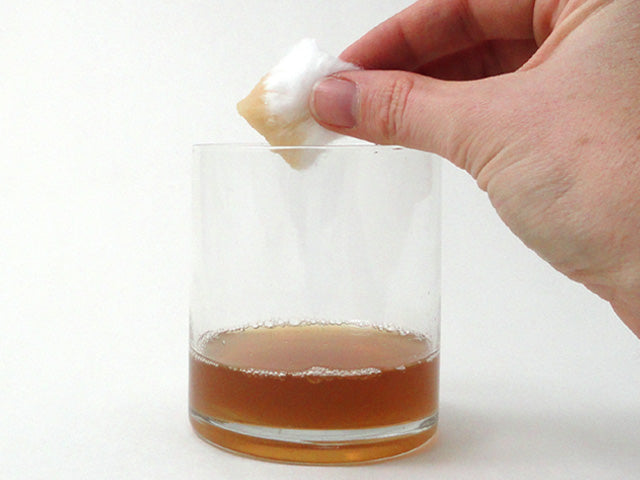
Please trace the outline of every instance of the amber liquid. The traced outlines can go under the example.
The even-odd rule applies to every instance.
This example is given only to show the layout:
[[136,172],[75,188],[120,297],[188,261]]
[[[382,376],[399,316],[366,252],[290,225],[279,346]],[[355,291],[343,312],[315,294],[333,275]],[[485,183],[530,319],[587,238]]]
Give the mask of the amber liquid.
[[[433,435],[435,427],[418,434],[334,445],[301,444],[240,434],[223,426],[237,424],[281,429],[347,430],[379,428],[421,421],[436,414],[438,399],[438,355],[425,337],[403,332],[350,324],[303,323],[256,327],[205,335],[191,351],[190,364],[190,405],[192,412],[192,424],[199,435],[217,445],[243,453],[278,460],[315,463],[336,463],[371,460],[398,454],[417,447]],[[201,420],[214,419],[213,423]]]

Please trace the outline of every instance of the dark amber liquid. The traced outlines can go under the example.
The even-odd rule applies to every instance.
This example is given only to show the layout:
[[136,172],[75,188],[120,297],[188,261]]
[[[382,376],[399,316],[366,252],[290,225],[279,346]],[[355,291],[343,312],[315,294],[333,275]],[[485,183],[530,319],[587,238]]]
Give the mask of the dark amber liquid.
[[[190,407],[199,416],[229,422],[284,429],[360,429],[391,426],[424,419],[436,413],[438,400],[438,356],[427,339],[421,336],[366,326],[312,323],[306,324],[248,328],[203,336],[191,352],[190,365]],[[295,446],[296,454],[263,453],[264,446],[275,442],[256,440],[262,447],[258,451],[245,444],[251,440],[207,424],[191,420],[200,435],[221,446],[249,454],[293,461],[310,461],[300,457],[299,449],[308,447]],[[404,451],[423,443],[433,432],[425,438],[417,439]],[[323,462],[322,455],[310,455],[311,461]],[[390,455],[377,452],[372,458]],[[349,461],[338,456],[335,461]]]

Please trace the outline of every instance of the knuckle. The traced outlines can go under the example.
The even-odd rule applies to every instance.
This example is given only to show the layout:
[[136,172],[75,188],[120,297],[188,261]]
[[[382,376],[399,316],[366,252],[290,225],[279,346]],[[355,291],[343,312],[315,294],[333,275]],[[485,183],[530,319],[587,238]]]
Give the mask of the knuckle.
[[415,82],[410,76],[402,75],[397,75],[381,92],[378,99],[379,106],[376,110],[378,113],[377,119],[378,127],[383,139],[387,143],[395,143],[402,139],[404,134],[403,130],[407,123],[405,118],[410,100],[412,92],[415,86]]

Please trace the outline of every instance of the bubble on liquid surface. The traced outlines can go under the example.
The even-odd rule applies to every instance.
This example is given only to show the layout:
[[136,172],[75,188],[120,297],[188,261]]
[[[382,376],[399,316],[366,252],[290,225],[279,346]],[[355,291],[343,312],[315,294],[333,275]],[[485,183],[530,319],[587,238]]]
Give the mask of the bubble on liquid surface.
[[345,378],[350,377],[369,376],[382,373],[382,370],[372,367],[352,370],[334,369],[318,366],[314,366],[304,371],[298,372],[294,372],[290,375],[294,377],[304,377],[312,382],[330,378],[339,377]]

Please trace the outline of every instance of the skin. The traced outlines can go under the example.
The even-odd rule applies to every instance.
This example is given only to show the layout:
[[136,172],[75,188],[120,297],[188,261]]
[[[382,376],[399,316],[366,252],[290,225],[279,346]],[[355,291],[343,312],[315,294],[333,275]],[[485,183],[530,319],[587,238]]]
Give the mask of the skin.
[[368,33],[344,51],[340,58],[362,66],[366,71],[344,72],[316,85],[309,106],[318,122],[337,132],[382,144],[395,144],[435,152],[469,172],[489,197],[501,218],[525,243],[558,270],[607,300],[626,325],[640,338],[640,1],[634,0],[421,0]]

